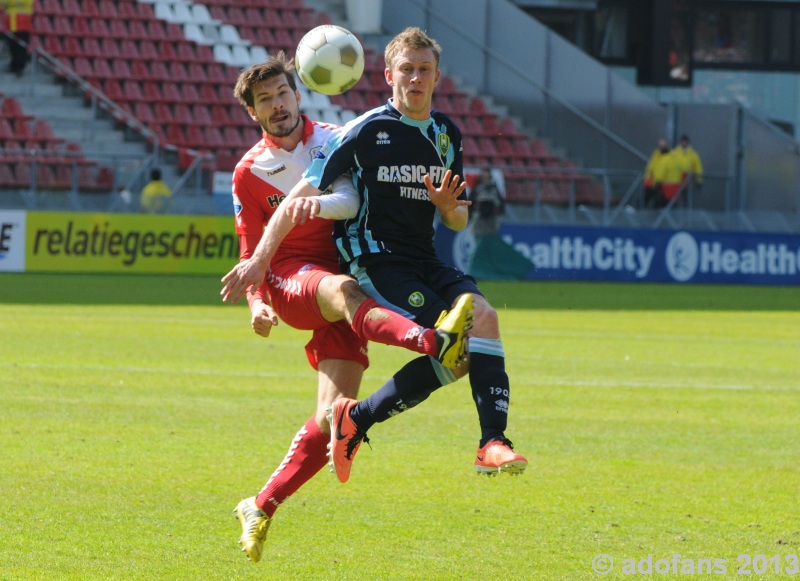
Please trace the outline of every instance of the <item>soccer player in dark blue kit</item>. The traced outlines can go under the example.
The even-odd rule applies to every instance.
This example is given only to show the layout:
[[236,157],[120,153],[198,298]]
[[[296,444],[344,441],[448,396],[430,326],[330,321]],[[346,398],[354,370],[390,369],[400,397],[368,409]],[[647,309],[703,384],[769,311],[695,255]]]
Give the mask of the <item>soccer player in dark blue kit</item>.
[[[269,257],[294,222],[316,217],[337,218],[333,235],[343,263],[366,291],[380,303],[429,328],[466,293],[474,301],[474,321],[469,340],[469,377],[482,431],[474,466],[480,474],[522,474],[528,461],[514,450],[506,435],[510,392],[497,313],[483,296],[472,277],[439,261],[433,243],[435,213],[451,229],[460,230],[467,226],[469,201],[465,201],[461,133],[450,119],[431,108],[433,92],[439,78],[440,45],[419,28],[408,28],[390,41],[385,50],[385,79],[392,88],[392,98],[387,104],[370,111],[347,124],[339,134],[328,141],[284,202],[288,211],[269,223],[253,259]],[[337,476],[344,482],[349,476],[352,461],[369,428],[414,406],[428,397],[432,391],[468,373],[466,364],[450,371],[425,356],[412,361],[379,390],[361,402],[341,397],[331,407],[331,456]],[[337,176],[350,172],[359,197],[346,200],[320,195]]]

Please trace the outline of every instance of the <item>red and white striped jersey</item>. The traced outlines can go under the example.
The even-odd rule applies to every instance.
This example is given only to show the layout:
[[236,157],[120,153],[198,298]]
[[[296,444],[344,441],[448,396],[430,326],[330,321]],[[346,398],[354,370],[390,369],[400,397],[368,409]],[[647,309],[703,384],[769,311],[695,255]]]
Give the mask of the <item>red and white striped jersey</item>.
[[[304,125],[303,139],[293,151],[289,152],[278,147],[265,136],[246,153],[236,166],[233,177],[233,200],[237,235],[259,236],[280,203],[302,177],[303,173],[327,139],[341,130],[338,126],[312,121],[302,114]],[[298,259],[311,261],[324,259],[336,261],[337,255],[332,239],[332,220],[317,218],[295,227],[285,238],[273,260]]]

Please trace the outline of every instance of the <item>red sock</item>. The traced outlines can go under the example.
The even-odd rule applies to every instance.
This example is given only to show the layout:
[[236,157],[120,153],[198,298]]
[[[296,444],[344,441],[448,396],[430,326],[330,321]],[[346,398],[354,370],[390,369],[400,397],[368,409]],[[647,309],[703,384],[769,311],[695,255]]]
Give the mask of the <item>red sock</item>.
[[412,351],[433,356],[437,356],[438,350],[433,329],[426,329],[397,313],[381,306],[374,299],[367,299],[357,310],[354,316],[352,327],[359,336],[368,340],[384,344],[403,347]]
[[269,479],[264,487],[256,497],[255,504],[266,514],[271,517],[282,503],[325,466],[328,460],[327,453],[327,445],[330,440],[329,436],[320,431],[313,414],[296,435],[285,458]]

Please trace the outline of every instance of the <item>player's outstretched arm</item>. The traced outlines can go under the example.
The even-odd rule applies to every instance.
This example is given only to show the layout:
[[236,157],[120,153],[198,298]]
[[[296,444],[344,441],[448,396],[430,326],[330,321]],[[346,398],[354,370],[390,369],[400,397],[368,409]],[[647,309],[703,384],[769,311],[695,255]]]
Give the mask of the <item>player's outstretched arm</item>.
[[466,181],[461,181],[460,176],[454,174],[448,169],[445,173],[442,183],[438,188],[434,186],[430,175],[425,175],[423,179],[433,204],[439,209],[443,223],[452,230],[459,231],[465,228],[468,222],[468,212],[467,207],[471,205],[471,201],[458,199],[463,193],[467,186]]
[[263,280],[270,262],[281,242],[294,226],[291,218],[285,211],[288,202],[293,198],[312,196],[321,192],[303,179],[299,181],[279,206],[269,221],[258,245],[250,258],[239,263],[227,274],[221,280],[225,285],[220,293],[224,302],[237,303],[249,288],[260,286]]
[[357,215],[360,203],[359,193],[355,190],[349,173],[336,178],[330,187],[332,193],[287,200],[287,212],[294,223],[302,224],[309,220],[317,217],[338,220],[353,218]]

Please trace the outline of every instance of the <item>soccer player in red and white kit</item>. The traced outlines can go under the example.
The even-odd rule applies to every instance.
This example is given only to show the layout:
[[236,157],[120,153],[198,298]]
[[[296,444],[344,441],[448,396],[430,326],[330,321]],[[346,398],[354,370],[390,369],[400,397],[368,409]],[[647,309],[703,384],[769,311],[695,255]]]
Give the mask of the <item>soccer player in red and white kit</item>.
[[[286,456],[257,496],[242,500],[234,510],[243,528],[240,544],[252,561],[259,561],[268,529],[277,507],[326,465],[330,427],[326,417],[328,407],[339,397],[355,398],[367,363],[367,340],[400,346],[435,358],[446,367],[456,367],[465,356],[466,335],[472,320],[472,301],[464,301],[442,317],[435,329],[423,327],[373,301],[352,277],[341,273],[332,237],[332,220],[316,219],[294,229],[271,261],[262,285],[247,291],[254,332],[266,338],[280,319],[292,327],[314,331],[305,351],[310,363],[318,372],[318,398],[316,410],[297,433]],[[299,113],[300,94],[296,86],[292,62],[281,53],[240,73],[233,93],[263,130],[263,138],[245,154],[234,170],[233,197],[242,269],[258,244],[266,225],[286,194],[298,182],[318,150],[339,128],[329,124],[316,122]],[[238,297],[227,284],[221,292],[224,301],[236,302]],[[330,189],[352,188],[352,181],[343,176]],[[228,283],[231,272],[221,282]],[[414,372],[401,370],[398,374]]]

